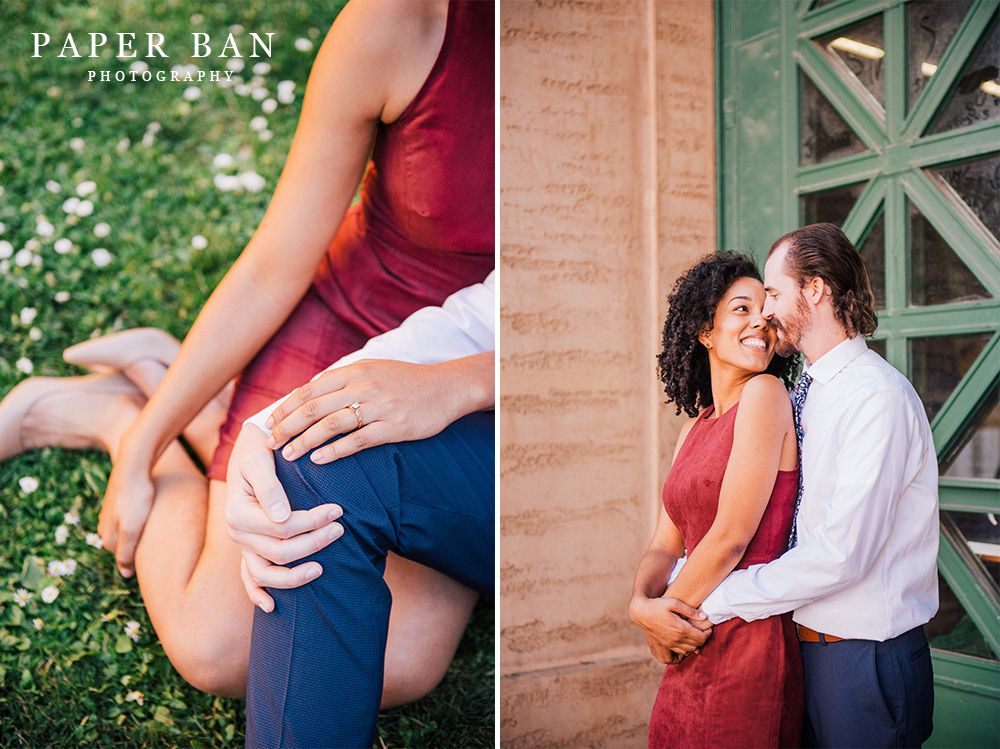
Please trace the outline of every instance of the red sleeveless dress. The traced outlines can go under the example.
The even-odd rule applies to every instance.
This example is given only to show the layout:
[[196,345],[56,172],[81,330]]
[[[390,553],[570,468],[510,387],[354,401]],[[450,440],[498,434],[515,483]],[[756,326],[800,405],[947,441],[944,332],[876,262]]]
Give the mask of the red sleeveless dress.
[[[804,706],[801,656],[791,613],[752,622],[734,619],[713,628],[713,634],[699,654],[686,657],[679,665],[666,667],[652,713],[649,740],[650,748],[689,747],[700,749],[711,747],[786,747],[799,745]],[[732,448],[737,405],[716,419],[705,418],[715,410],[712,406],[696,421],[667,477],[663,494],[665,510],[683,535],[688,552],[700,542],[716,517],[722,482]],[[798,470],[779,471],[771,497],[758,528],[736,570],[773,560],[786,550],[797,494]]]
[[437,60],[419,93],[396,122],[378,125],[372,158],[363,181],[361,200],[347,212],[305,297],[279,330],[240,376],[208,475],[224,481],[229,457],[243,420],[304,383],[323,368],[363,346],[368,339],[398,326],[408,315],[425,306],[437,306],[458,289],[483,281],[494,267],[494,3],[453,1],[449,4],[445,35]]

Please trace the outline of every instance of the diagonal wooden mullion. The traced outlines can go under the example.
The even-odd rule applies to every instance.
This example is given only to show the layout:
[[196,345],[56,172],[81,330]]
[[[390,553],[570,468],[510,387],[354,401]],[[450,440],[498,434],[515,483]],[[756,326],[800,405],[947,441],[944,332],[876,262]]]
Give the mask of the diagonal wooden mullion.
[[878,153],[867,151],[831,161],[802,168],[798,171],[796,188],[798,195],[837,188],[871,179],[882,173],[883,157]]
[[940,509],[953,511],[1000,514],[1000,481],[993,479],[979,479],[955,477],[942,477],[939,481],[939,499]]
[[972,272],[993,297],[1000,297],[1000,245],[997,241],[954,191],[947,197],[922,170],[915,169],[901,176],[900,181],[912,203],[917,207],[934,227],[958,257]]
[[978,558],[973,553],[952,519],[946,514],[941,516],[941,530],[938,561],[939,570],[967,614],[976,626],[995,654],[1000,655],[1000,598],[994,583]]
[[1000,333],[993,336],[938,412],[931,425],[935,447],[939,458],[948,453],[978,409],[981,404],[1000,379],[995,363],[1000,355]]
[[955,335],[970,333],[995,332],[997,328],[997,321],[1000,317],[1000,300],[978,300],[974,301],[918,307],[890,308],[878,311],[879,331],[898,336],[930,336]]
[[899,4],[899,0],[843,0],[843,1],[822,7],[810,12],[803,17],[798,27],[800,36],[813,38],[868,19],[875,15]]
[[[811,40],[800,40],[797,46],[797,53],[800,67],[816,86],[821,93],[870,150],[878,152],[884,151],[885,143],[884,124],[881,120],[881,114],[876,115],[875,108],[881,109],[869,91],[851,74],[849,79],[836,71],[828,58],[823,55]],[[869,101],[869,106],[864,106],[863,101]]]
[[937,69],[914,104],[904,126],[903,140],[912,140],[920,137],[929,126],[945,99],[949,95],[997,10],[996,0],[981,0],[970,11],[957,30],[955,35],[938,64]]
[[976,158],[995,153],[1000,149],[1000,122],[986,121],[958,130],[949,131],[922,138],[914,143],[908,145],[908,160],[913,167],[924,167]]
[[855,246],[859,248],[862,239],[874,221],[883,202],[887,189],[886,180],[877,178],[868,183],[849,212],[841,228]]

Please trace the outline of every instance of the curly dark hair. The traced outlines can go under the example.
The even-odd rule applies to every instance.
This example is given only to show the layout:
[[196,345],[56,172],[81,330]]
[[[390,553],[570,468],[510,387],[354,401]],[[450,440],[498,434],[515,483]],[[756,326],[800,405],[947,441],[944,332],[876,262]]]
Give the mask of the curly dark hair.
[[835,315],[849,336],[872,336],[878,327],[873,295],[867,270],[862,257],[841,229],[833,223],[815,223],[785,234],[774,243],[768,253],[768,258],[783,244],[789,244],[784,261],[785,272],[796,280],[800,288],[813,278],[820,277],[831,289]]
[[[713,403],[708,353],[698,339],[699,335],[713,327],[716,309],[726,291],[739,279],[746,277],[762,280],[755,263],[748,257],[732,250],[705,256],[695,265],[678,278],[668,299],[669,307],[663,330],[663,350],[658,356],[658,372],[669,400],[677,404],[676,414],[680,414],[682,409],[691,417],[697,416],[700,410]],[[782,357],[775,354],[765,371],[781,379],[787,388],[791,388],[798,366],[798,356]]]

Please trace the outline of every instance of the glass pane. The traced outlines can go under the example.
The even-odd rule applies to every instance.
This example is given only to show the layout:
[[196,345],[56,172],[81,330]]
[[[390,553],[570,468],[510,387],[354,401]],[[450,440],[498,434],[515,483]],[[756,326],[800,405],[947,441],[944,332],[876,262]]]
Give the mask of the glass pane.
[[884,359],[886,358],[886,340],[868,340],[866,342],[869,348],[876,352]]
[[931,171],[931,175],[938,175],[951,186],[975,213],[995,238],[1000,238],[1000,201],[996,200],[1000,192],[1000,154],[991,157]]
[[866,266],[874,297],[876,309],[885,309],[885,266],[884,215],[881,211],[874,226],[858,249]]
[[883,27],[882,16],[878,15],[871,19],[862,23],[816,40],[819,45],[843,61],[856,78],[871,92],[880,105],[884,108],[883,61],[884,54]]
[[975,124],[979,122],[1000,120],[1000,72],[997,67],[1000,62],[1000,28],[995,20],[986,36],[985,42],[973,61],[963,72],[959,79],[956,89],[944,108],[931,132],[938,133]]
[[829,222],[841,227],[866,185],[862,182],[831,190],[805,194],[800,198],[800,206],[802,213],[803,225],[821,222]]
[[801,138],[800,145],[800,159],[803,166],[812,165],[858,153],[867,150],[865,146],[807,76],[800,71],[801,118],[800,125]]
[[814,4],[812,9],[816,9],[830,4],[839,0],[817,0]]
[[991,338],[991,333],[985,333],[910,339],[911,380],[926,409],[928,418],[932,421]]
[[910,304],[920,306],[991,298],[990,294],[923,215],[910,203],[911,228],[910,237],[911,262],[910,267]]
[[926,0],[907,5],[907,63],[908,85],[908,110],[917,99],[926,83],[935,72],[940,59],[972,4],[972,0]]
[[[931,647],[962,653],[996,661],[996,657],[974,623],[966,613],[962,605],[939,572],[938,577],[940,605],[936,615],[924,627],[926,636]],[[994,577],[1000,573],[1000,565],[993,563],[986,566]]]
[[951,477],[1000,479],[1000,390],[994,389],[991,395],[982,406],[970,424],[966,434],[959,442],[961,448],[955,456],[942,461],[942,468],[949,463],[943,475]]

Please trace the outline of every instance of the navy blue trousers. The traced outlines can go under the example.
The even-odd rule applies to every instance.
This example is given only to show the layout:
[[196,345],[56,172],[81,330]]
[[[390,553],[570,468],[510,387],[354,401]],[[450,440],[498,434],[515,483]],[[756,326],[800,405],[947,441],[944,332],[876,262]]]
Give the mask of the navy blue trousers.
[[857,748],[874,747],[919,747],[931,734],[933,707],[933,678],[929,648],[922,627],[917,628],[884,642],[865,640],[849,640],[827,643],[801,643],[805,678],[806,714],[802,744],[807,747]]
[[305,458],[289,463],[276,454],[276,472],[295,511],[334,501],[342,505],[344,535],[308,560],[320,561],[324,574],[305,586],[289,590],[268,589],[276,604],[271,614],[255,609],[252,636],[247,699],[247,747],[371,748],[380,704],[391,595],[383,579],[386,553],[392,551],[444,573],[484,595],[494,594],[494,416],[492,412],[467,415],[433,438],[369,448],[353,456],[320,467]]

